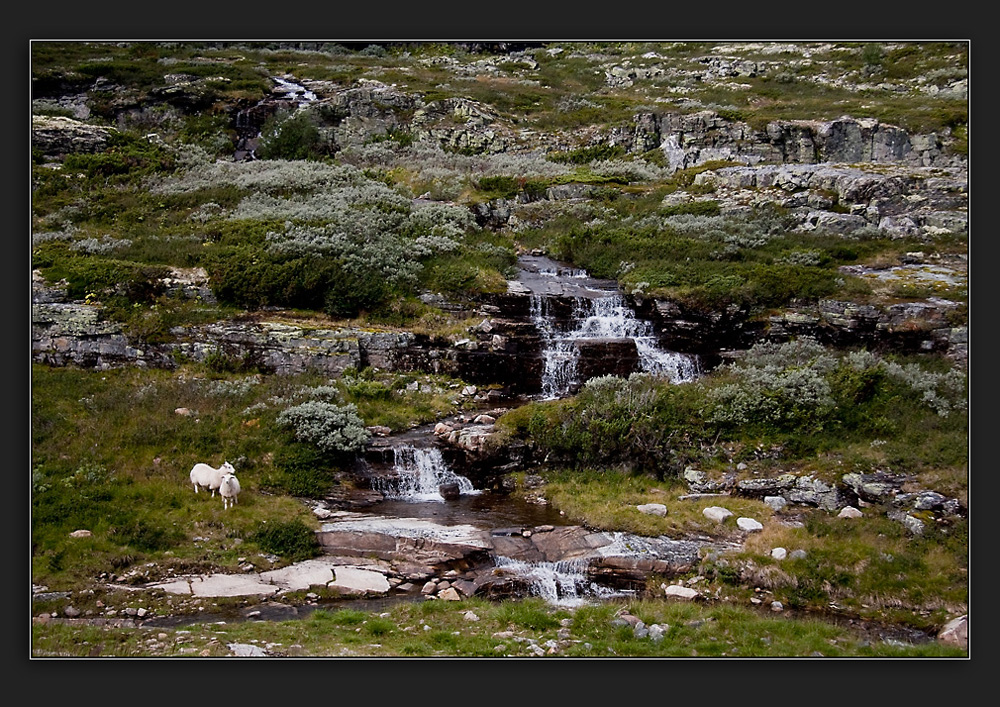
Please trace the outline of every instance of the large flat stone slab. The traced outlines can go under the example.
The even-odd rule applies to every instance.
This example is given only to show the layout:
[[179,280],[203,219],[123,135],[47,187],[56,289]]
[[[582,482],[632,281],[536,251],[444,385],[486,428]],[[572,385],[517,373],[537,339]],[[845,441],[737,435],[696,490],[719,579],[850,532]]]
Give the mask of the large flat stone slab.
[[152,585],[152,588],[159,588],[169,593],[176,594],[184,594],[202,597],[214,597],[259,595],[270,596],[281,590],[280,586],[262,581],[256,573],[232,575],[218,574],[183,578],[170,582]]
[[262,580],[277,585],[282,589],[292,591],[305,590],[314,585],[326,585],[334,579],[333,563],[329,560],[321,559],[307,560],[279,569],[262,572],[260,576]]
[[366,569],[347,566],[336,567],[334,580],[327,585],[332,589],[336,589],[343,594],[383,594],[389,591],[390,585],[386,577],[382,573]]

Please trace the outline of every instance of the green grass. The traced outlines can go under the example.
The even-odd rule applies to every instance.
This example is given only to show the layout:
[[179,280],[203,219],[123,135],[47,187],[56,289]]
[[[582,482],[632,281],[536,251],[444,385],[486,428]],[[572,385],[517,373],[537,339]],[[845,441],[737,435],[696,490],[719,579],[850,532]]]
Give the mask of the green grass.
[[[334,475],[344,460],[319,460],[325,472],[307,480],[295,475],[294,454],[299,444],[273,422],[284,401],[302,400],[302,388],[324,390],[345,402],[356,401],[365,425],[386,424],[400,430],[455,412],[457,391],[464,383],[439,376],[412,375],[371,377],[366,393],[346,379],[329,388],[317,376],[279,377],[217,372],[191,364],[174,372],[136,369],[100,371],[35,365],[32,370],[32,513],[33,575],[38,582],[74,584],[116,565],[120,570],[149,561],[170,563],[172,558],[234,566],[236,559],[190,542],[199,533],[243,538],[263,552],[269,542],[287,545],[284,558],[299,557],[303,549],[287,539],[253,538],[261,521],[300,521],[312,530],[316,523],[308,508],[296,500],[338,483]],[[217,466],[227,459],[235,464],[243,489],[238,506],[225,512],[219,499],[194,493],[187,476],[193,464],[203,460]],[[77,529],[91,530],[93,536],[82,541],[68,536]],[[405,390],[411,380],[432,388],[427,392]],[[307,466],[312,474],[318,469],[316,459]],[[386,395],[371,396],[374,389],[386,391]]]
[[[580,607],[573,610],[553,608],[536,599],[492,604],[474,598],[458,602],[434,601],[396,605],[380,613],[330,608],[317,609],[304,619],[279,622],[254,621],[194,624],[176,629],[69,626],[55,622],[35,623],[32,628],[33,657],[218,657],[232,655],[227,645],[237,643],[257,645],[278,657],[516,657],[527,658],[646,657],[792,657],[809,656],[870,658],[965,657],[965,651],[935,643],[910,643],[881,640],[832,624],[807,618],[791,620],[738,607],[645,600]],[[615,624],[615,613],[623,608],[647,624],[668,625],[661,641],[635,636],[631,627]],[[465,618],[470,610],[478,620]]]

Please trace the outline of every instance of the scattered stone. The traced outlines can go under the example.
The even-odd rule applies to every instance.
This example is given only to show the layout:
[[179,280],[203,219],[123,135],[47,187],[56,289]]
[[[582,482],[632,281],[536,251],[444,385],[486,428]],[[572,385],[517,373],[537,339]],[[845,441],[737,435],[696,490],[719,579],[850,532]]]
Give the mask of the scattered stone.
[[461,497],[461,492],[459,484],[456,482],[450,482],[439,485],[438,490],[443,499],[447,501],[456,500]]
[[779,560],[783,560],[787,557],[787,552],[785,548],[781,547],[774,547],[770,553],[772,558]]
[[93,533],[89,530],[84,529],[80,529],[74,531],[69,534],[70,537],[76,538],[91,537]]
[[710,506],[703,509],[703,514],[709,519],[721,523],[728,517],[734,515],[732,512],[725,508],[717,506]]
[[763,500],[766,505],[777,511],[787,506],[787,500],[782,496],[765,496]]
[[653,503],[639,505],[636,507],[638,511],[644,514],[660,516],[664,516],[668,513],[665,504]]
[[250,644],[231,643],[226,645],[235,657],[266,657],[267,654],[263,648]]
[[466,612],[463,616],[464,620],[475,622],[480,620],[480,617],[471,610]]
[[660,585],[664,590],[664,595],[668,597],[674,597],[691,600],[700,596],[699,592],[689,587],[678,585]]
[[916,517],[907,514],[902,517],[901,522],[908,531],[914,535],[922,535],[924,530],[924,522]]
[[741,517],[737,519],[737,526],[744,531],[751,532],[761,531],[763,529],[763,525],[758,521],[754,519],[745,517]]
[[863,513],[858,509],[852,506],[845,506],[839,513],[837,517],[842,518],[855,518],[862,517]]
[[456,589],[449,586],[449,587],[437,593],[437,597],[442,600],[451,601],[460,601],[462,597]]
[[956,646],[962,649],[968,649],[968,619],[967,615],[962,615],[951,620],[944,626],[938,634],[937,638],[940,642]]
[[772,601],[770,606],[771,610],[775,612],[779,612],[783,611],[783,604],[779,601]]
[[74,618],[80,615],[81,612],[73,606],[67,606],[63,612],[68,618]]
[[797,549],[790,552],[788,556],[791,559],[804,559],[807,555],[806,551],[802,549]]

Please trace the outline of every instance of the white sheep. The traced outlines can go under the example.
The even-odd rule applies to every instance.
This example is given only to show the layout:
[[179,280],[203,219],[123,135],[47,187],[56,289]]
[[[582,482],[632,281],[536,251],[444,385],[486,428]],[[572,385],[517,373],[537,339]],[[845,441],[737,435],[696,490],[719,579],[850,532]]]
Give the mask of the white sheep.
[[241,489],[239,482],[235,474],[231,472],[227,472],[222,477],[219,488],[219,491],[224,503],[224,509],[228,508],[236,503],[238,495]]
[[223,475],[227,473],[234,473],[234,468],[227,460],[222,466],[217,469],[205,463],[198,463],[194,465],[189,475],[195,491],[197,493],[200,485],[210,490],[213,498],[215,494],[215,491],[219,488]]

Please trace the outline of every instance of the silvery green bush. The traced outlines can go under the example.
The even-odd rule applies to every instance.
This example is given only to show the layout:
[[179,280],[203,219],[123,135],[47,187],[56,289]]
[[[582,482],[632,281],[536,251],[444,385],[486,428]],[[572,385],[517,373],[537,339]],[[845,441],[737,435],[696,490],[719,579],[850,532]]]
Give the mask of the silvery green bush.
[[357,412],[356,406],[352,404],[338,405],[321,401],[311,400],[286,409],[277,416],[276,423],[291,427],[297,439],[314,445],[323,452],[335,454],[356,452],[362,450],[370,436]]
[[926,371],[916,364],[901,365],[894,362],[882,362],[883,367],[889,375],[905,383],[911,388],[921,394],[923,401],[942,417],[949,415],[952,410],[963,410],[967,408],[966,389],[966,375],[958,369],[952,369],[943,373],[938,373]]
[[87,254],[96,255],[105,255],[124,248],[131,246],[132,240],[125,238],[119,239],[104,235],[99,238],[87,238],[76,241],[69,246],[71,250]]
[[740,360],[726,367],[737,379],[709,391],[710,406],[707,417],[712,422],[732,425],[761,424],[783,425],[801,423],[830,411],[835,404],[830,384],[824,375],[836,366],[836,357],[812,339],[803,338],[784,343],[760,342],[747,351]]
[[877,370],[921,395],[921,401],[942,417],[953,411],[967,408],[965,373],[955,367],[944,373],[928,371],[915,364],[902,364],[884,360],[869,351],[857,351],[839,355],[810,338],[804,337],[786,343],[760,342],[747,351],[741,359],[724,367],[735,379],[709,390],[707,417],[712,422],[735,425],[758,424],[792,425],[818,421],[834,410],[835,404],[831,376],[839,369],[847,368],[857,371]]

